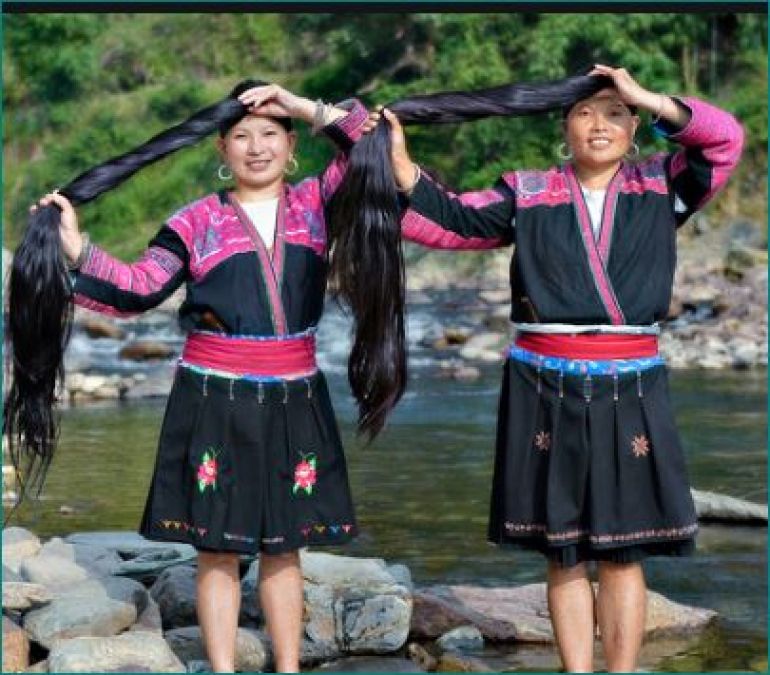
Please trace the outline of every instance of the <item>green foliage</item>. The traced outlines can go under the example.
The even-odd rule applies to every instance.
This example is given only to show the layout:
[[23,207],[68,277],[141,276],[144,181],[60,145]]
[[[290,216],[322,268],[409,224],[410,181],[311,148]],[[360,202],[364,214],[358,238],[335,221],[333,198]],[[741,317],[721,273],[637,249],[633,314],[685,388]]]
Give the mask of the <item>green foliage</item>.
[[[508,82],[559,78],[598,62],[624,66],[649,90],[704,96],[734,112],[747,130],[746,158],[730,188],[736,198],[728,201],[754,215],[766,209],[767,119],[767,18],[765,14],[461,13],[399,13],[381,14],[182,14],[17,14],[4,16],[4,238],[11,247],[19,238],[28,205],[40,195],[98,163],[126,151],[226,94],[239,80],[249,77],[274,80],[307,97],[337,100],[357,96],[367,104],[386,103],[414,94],[453,89],[474,89]],[[555,149],[561,139],[561,120],[557,114],[523,118],[489,119],[471,124],[408,128],[409,144],[414,157],[457,190],[491,186],[502,172],[521,167],[543,168],[556,161]],[[219,161],[211,139],[142,171],[121,187],[82,208],[83,227],[118,256],[137,254],[164,219],[181,205],[222,185],[214,176]],[[331,143],[312,138],[299,123],[299,172],[292,181],[320,172],[333,153]],[[644,152],[667,147],[643,125],[639,138]]]
[[4,56],[13,62],[13,68],[18,75],[17,86],[27,86],[30,95],[41,101],[54,102],[75,98],[89,91],[98,68],[97,51],[94,40],[106,22],[105,17],[98,15],[23,14],[5,16],[4,37]]

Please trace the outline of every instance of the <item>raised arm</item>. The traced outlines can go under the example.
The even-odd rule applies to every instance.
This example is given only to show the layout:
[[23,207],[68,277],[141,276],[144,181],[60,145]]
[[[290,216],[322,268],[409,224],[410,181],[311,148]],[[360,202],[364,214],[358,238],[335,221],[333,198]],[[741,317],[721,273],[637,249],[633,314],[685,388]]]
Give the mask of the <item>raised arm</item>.
[[[391,160],[396,181],[407,206],[401,218],[401,233],[404,238],[431,248],[464,250],[487,249],[509,245],[514,239],[515,194],[509,183],[502,177],[493,188],[456,194],[445,189],[422,172],[409,156],[404,131],[396,116],[388,109],[381,110],[391,127]],[[379,120],[380,110],[370,115],[365,131],[372,129]]]
[[592,73],[609,76],[626,103],[645,109],[654,115],[654,127],[659,134],[681,145],[682,149],[669,155],[665,162],[665,172],[670,185],[678,225],[683,224],[690,215],[705,205],[726,182],[739,161],[743,147],[744,133],[740,123],[729,113],[694,97],[674,97],[646,90],[637,83],[625,69],[617,69],[598,64]]
[[119,316],[130,316],[155,307],[172,294],[183,283],[187,272],[188,254],[186,246],[178,234],[166,224],[151,241],[142,256],[136,262],[128,264],[118,260],[96,245],[89,242],[88,236],[80,232],[77,215],[70,201],[61,194],[53,193],[44,197],[40,202],[41,207],[54,202],[62,211],[60,230],[62,252],[70,268],[75,303],[84,307],[103,313]]
[[662,117],[654,126],[659,133],[684,147],[669,156],[665,164],[666,174],[674,193],[686,208],[677,209],[677,225],[683,224],[689,216],[704,206],[725,184],[738,163],[742,152],[744,137],[743,128],[733,115],[713,105],[692,97],[686,97],[681,99],[675,99],[677,105],[688,111],[690,119],[682,126],[677,126]]
[[189,258],[187,250],[178,234],[165,224],[150,242],[147,248],[138,260],[132,263],[125,263],[110,255],[94,244],[87,243],[82,263],[73,273],[74,283],[74,299],[77,304],[94,311],[117,316],[130,316],[154,308],[170,296],[186,280]]
[[401,231],[404,238],[431,248],[441,249],[472,250],[489,249],[509,245],[514,239],[515,194],[506,181],[502,177],[493,188],[456,194],[444,189],[420,171],[420,176],[407,196],[409,206],[403,214]]

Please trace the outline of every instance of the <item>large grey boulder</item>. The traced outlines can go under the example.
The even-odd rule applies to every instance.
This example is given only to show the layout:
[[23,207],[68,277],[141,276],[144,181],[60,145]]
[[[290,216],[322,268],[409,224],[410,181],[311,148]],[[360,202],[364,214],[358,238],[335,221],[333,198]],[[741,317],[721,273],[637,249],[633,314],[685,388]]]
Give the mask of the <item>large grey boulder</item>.
[[[429,639],[438,637],[452,628],[468,624],[475,625],[486,639],[497,641],[514,641],[538,643],[550,643],[554,641],[546,599],[546,585],[541,583],[515,587],[489,588],[462,585],[452,586],[433,586],[414,593],[414,610],[411,635],[419,639]],[[717,614],[711,610],[687,606],[672,602],[656,592],[648,591],[645,633],[648,638],[653,637],[690,634],[702,630],[716,618]]]
[[163,547],[155,547],[144,550],[134,557],[130,559],[120,561],[115,569],[114,574],[130,577],[141,581],[146,584],[154,583],[162,571],[175,566],[188,565],[197,559],[197,553],[193,547],[185,544],[171,544]]
[[116,551],[104,546],[83,543],[74,544],[59,537],[54,537],[42,546],[39,555],[54,555],[68,559],[83,568],[90,574],[98,576],[105,576],[117,573],[123,561]]
[[196,568],[189,566],[176,566],[164,570],[150,589],[150,595],[158,603],[165,629],[183,627],[197,624],[196,597]]
[[[270,644],[269,640],[264,632],[245,628],[238,628],[236,636],[236,650],[235,669],[242,672],[262,672],[271,660]],[[205,660],[207,657],[199,626],[190,626],[182,628],[176,628],[166,632],[165,638],[170,647],[179,659],[185,663]]]
[[381,559],[363,559],[320,553],[303,551],[300,558],[305,582],[305,629],[306,641],[303,647],[303,659],[307,662],[329,658],[335,654],[386,653],[400,649],[407,639],[412,608],[411,585],[408,570],[402,566],[388,566]]
[[4,610],[25,610],[46,604],[52,599],[51,593],[44,585],[25,582],[2,581],[2,606]]
[[43,585],[50,588],[55,588],[86,580],[89,576],[88,570],[67,558],[51,554],[44,554],[42,550],[39,554],[21,561],[20,572],[23,578],[29,582]]
[[768,508],[766,504],[758,504],[722,494],[692,489],[691,491],[697,514],[700,520],[712,522],[726,522],[752,524],[767,524],[768,518]]
[[179,565],[188,565],[197,558],[197,553],[193,546],[180,543],[151,541],[134,532],[120,531],[103,531],[70,534],[64,541],[73,545],[77,562],[91,569],[101,568],[105,573],[131,577],[149,585],[153,583],[164,569]]
[[59,591],[52,601],[44,607],[31,610],[24,615],[24,628],[33,640],[50,649],[56,640],[80,637],[106,637],[118,634],[131,626],[147,605],[147,591],[139,582],[119,577],[91,579],[73,584]]
[[15,573],[19,573],[22,561],[37,554],[41,547],[41,543],[38,537],[30,531],[20,527],[13,526],[3,529],[2,535],[2,559],[3,565]]
[[49,671],[58,673],[71,672],[95,672],[99,673],[120,672],[168,672],[185,673],[186,669],[176,656],[162,637],[146,633],[127,632],[121,635],[110,637],[83,637],[58,641],[52,647],[48,657]]

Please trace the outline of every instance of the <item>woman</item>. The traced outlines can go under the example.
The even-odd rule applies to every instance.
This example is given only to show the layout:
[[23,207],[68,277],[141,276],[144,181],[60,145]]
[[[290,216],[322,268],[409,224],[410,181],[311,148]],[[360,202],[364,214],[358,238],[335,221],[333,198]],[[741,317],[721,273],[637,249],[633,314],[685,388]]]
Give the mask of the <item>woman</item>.
[[342,152],[321,175],[291,186],[284,178],[297,170],[296,137],[290,118],[299,118],[326,132],[345,151],[358,139],[367,112],[356,100],[334,107],[296,96],[279,86],[246,82],[235,88],[230,96],[240,102],[239,111],[220,120],[217,148],[222,160],[218,177],[234,184],[185,206],[168,218],[137,263],[123,264],[92,243],[80,232],[76,211],[63,193],[49,193],[40,202],[41,208],[54,204],[61,209],[61,247],[72,270],[74,302],[96,311],[123,316],[151,309],[186,282],[188,295],[180,310],[180,322],[188,334],[166,410],[153,478],[140,530],[149,539],[188,542],[198,549],[197,606],[203,638],[215,672],[234,672],[235,643],[240,601],[239,554],[260,553],[260,598],[273,644],[276,671],[298,672],[303,598],[298,549],[309,544],[341,544],[357,534],[343,451],[323,374],[316,367],[314,333],[323,309],[328,253],[324,206],[343,175],[345,158]]
[[[543,171],[515,171],[504,174],[494,188],[454,195],[432,180],[411,161],[398,117],[386,108],[383,113],[391,127],[391,161],[396,183],[408,202],[402,221],[403,237],[434,248],[477,249],[516,244],[511,266],[512,316],[517,335],[506,362],[501,396],[489,532],[489,541],[537,550],[547,557],[548,601],[557,645],[567,671],[592,671],[595,621],[598,625],[609,671],[633,672],[644,631],[646,591],[640,560],[649,555],[684,555],[693,552],[697,521],[669,400],[666,370],[657,348],[658,323],[667,315],[675,265],[675,231],[722,187],[739,159],[744,134],[733,116],[695,98],[674,98],[645,90],[625,70],[598,65],[589,74],[603,86],[564,108],[564,143],[558,152],[566,164]],[[653,113],[656,130],[682,146],[678,151],[638,160],[634,135],[640,122],[637,107]],[[599,589],[595,599],[587,572],[587,562],[597,561]],[[372,113],[367,132],[380,121],[380,113]],[[465,106],[488,105],[469,96]],[[410,108],[409,122],[419,116]]]

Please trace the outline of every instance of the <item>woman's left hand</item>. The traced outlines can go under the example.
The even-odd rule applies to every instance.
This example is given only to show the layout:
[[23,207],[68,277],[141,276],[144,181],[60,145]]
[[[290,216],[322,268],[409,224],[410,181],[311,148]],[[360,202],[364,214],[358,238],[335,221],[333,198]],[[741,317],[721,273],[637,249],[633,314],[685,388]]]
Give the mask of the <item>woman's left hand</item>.
[[238,96],[238,100],[246,106],[251,113],[273,117],[289,117],[301,119],[312,124],[316,104],[308,99],[297,96],[277,84],[270,84],[251,88],[243,92]]
[[595,64],[593,69],[588,75],[603,75],[612,79],[615,88],[625,104],[635,106],[649,110],[657,110],[660,105],[660,95],[649,91],[645,89],[635,81],[625,68],[613,68],[609,66],[599,64]]

